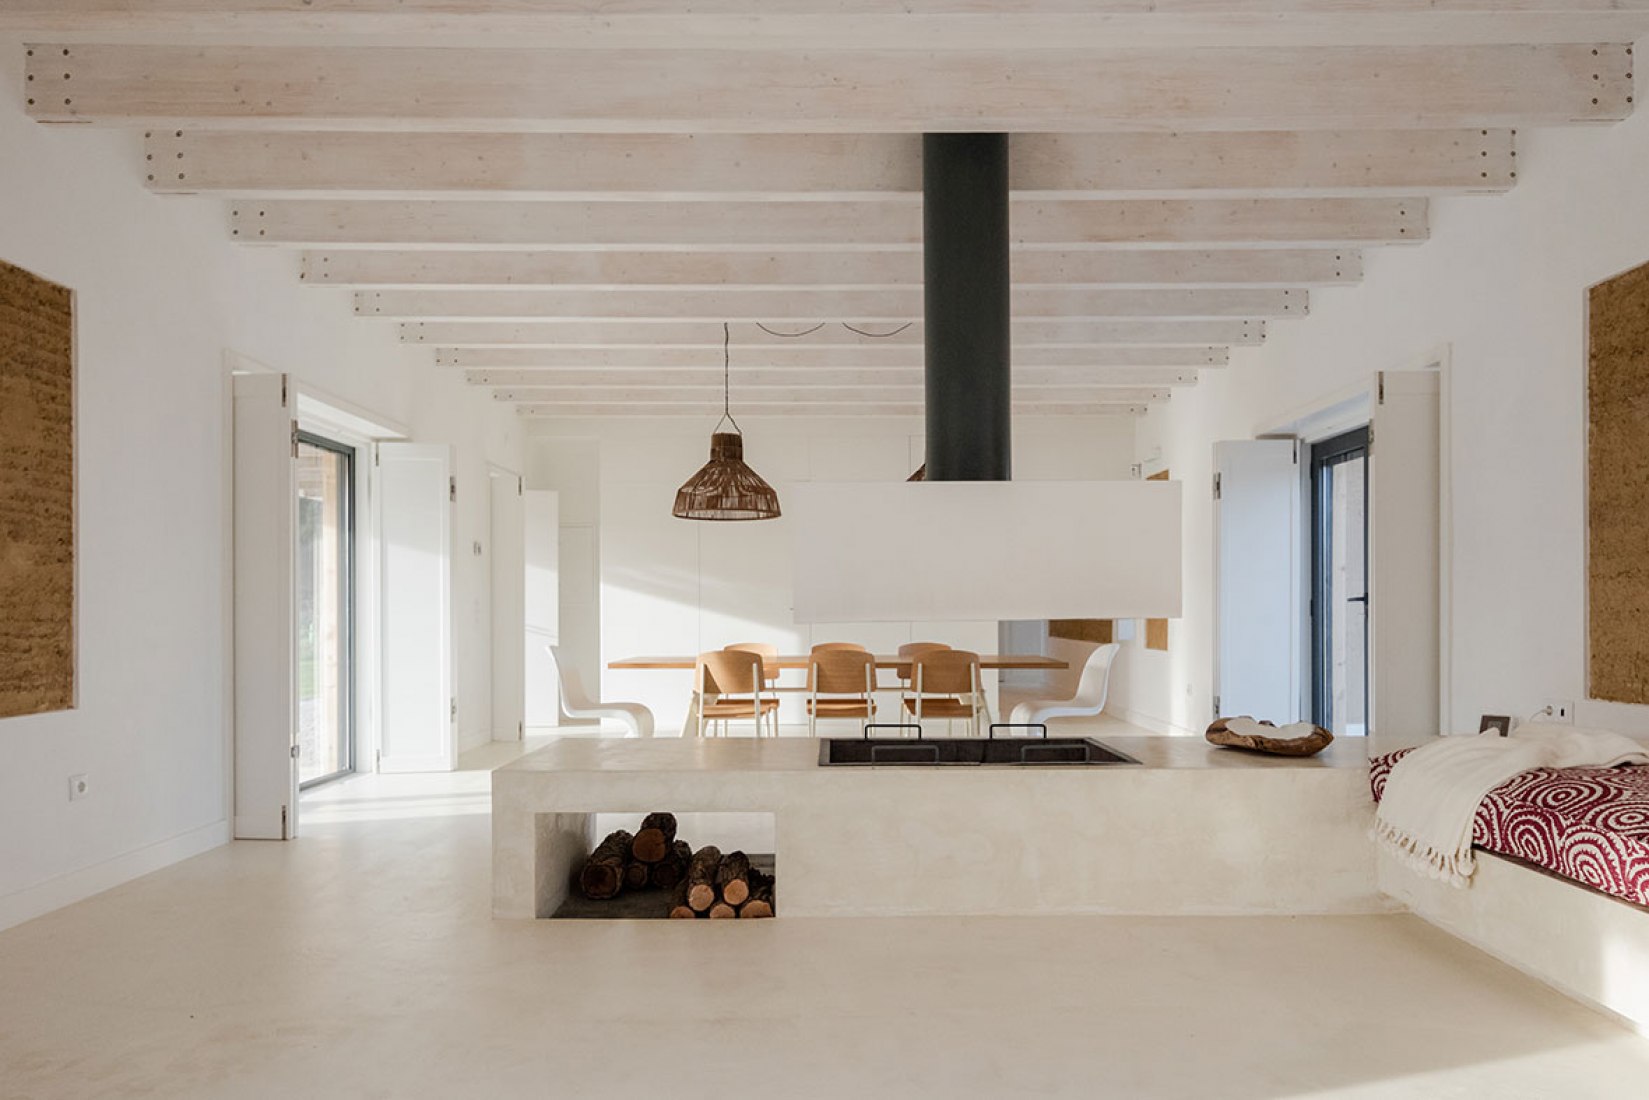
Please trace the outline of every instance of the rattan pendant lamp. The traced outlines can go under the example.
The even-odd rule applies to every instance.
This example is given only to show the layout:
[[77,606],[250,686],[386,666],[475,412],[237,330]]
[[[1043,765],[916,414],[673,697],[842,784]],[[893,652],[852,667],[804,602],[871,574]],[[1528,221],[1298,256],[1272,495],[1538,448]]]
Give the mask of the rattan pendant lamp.
[[[724,413],[712,433],[710,460],[677,491],[672,514],[678,518],[708,521],[739,521],[777,518],[781,513],[777,495],[773,488],[744,462],[742,433],[730,412],[730,325],[724,321]],[[720,430],[723,422],[730,424],[733,430],[725,433]]]

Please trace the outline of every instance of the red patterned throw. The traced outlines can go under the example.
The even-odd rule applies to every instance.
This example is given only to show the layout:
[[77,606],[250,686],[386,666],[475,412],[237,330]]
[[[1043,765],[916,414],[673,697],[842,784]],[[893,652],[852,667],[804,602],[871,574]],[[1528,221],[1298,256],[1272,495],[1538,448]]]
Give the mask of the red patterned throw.
[[[1530,863],[1606,894],[1643,906],[1649,906],[1649,766],[1623,766],[1610,768],[1541,768],[1524,772],[1494,788],[1480,804],[1473,822],[1473,846]],[[1406,749],[1373,759],[1370,771],[1370,787],[1377,803],[1382,797],[1393,766],[1412,750]]]

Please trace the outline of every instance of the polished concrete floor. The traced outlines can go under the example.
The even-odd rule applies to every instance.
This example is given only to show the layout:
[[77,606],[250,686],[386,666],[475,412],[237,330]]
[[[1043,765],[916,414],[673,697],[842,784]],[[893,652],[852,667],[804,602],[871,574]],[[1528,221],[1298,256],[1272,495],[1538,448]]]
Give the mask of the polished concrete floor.
[[0,935],[0,1097],[158,1097],[162,1098],[825,1097],[1641,1097],[1649,1094],[1649,1042],[1411,918],[784,920],[757,922],[494,922],[489,918],[487,773],[510,752],[495,748],[453,776],[358,778],[306,798],[299,842],[233,844]]

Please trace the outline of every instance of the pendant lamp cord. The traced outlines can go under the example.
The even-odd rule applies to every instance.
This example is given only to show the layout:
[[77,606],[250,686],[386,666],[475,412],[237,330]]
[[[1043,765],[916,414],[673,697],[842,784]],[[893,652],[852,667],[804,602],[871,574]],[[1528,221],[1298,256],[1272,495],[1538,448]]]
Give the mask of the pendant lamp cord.
[[[837,322],[843,328],[857,335],[877,339],[885,339],[899,335],[913,326],[914,322],[907,322],[888,332],[878,333],[859,328],[846,322]],[[756,326],[770,336],[791,339],[801,338],[812,334],[824,328],[828,322],[821,322],[799,332],[785,332],[776,330],[757,320]]]
[[742,436],[742,431],[730,412],[730,326],[729,322],[724,321],[724,413],[722,419],[718,420],[715,431],[719,429],[723,420],[732,424],[734,431]]
[[[742,431],[730,411],[730,323],[724,320],[724,416],[717,422],[716,431],[724,421],[730,423],[735,431],[742,436]],[[900,334],[912,327],[913,322],[908,322],[888,332],[882,333],[871,332],[844,322],[838,322],[844,328],[860,336],[878,339],[886,339]],[[793,339],[807,336],[822,329],[826,323],[819,323],[800,332],[791,333],[779,331],[757,321],[757,327],[771,336]]]

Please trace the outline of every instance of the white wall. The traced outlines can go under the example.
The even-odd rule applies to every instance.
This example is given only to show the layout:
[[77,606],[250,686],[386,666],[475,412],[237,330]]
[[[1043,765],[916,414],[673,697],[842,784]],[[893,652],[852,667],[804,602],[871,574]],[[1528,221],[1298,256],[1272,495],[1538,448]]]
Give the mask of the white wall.
[[[531,437],[527,485],[531,488],[557,491],[560,529],[559,562],[560,601],[559,612],[559,649],[589,693],[599,690],[600,582],[599,560],[600,474],[600,440],[581,436]],[[529,732],[566,724],[589,726],[595,723],[583,720],[571,722],[560,715],[558,708],[548,713],[542,705],[528,720]],[[552,667],[541,655],[529,654],[528,677],[538,679],[554,676]],[[544,693],[549,699],[558,699],[558,687]]]
[[1519,133],[1518,186],[1506,196],[1445,199],[1433,203],[1432,239],[1423,245],[1369,252],[1364,285],[1316,292],[1308,320],[1272,323],[1266,346],[1233,351],[1232,363],[1140,424],[1140,456],[1159,452],[1175,478],[1186,480],[1186,617],[1172,624],[1170,653],[1146,652],[1140,639],[1125,646],[1115,683],[1118,708],[1159,729],[1201,734],[1209,712],[1213,641],[1211,455],[1216,440],[1246,438],[1385,370],[1417,367],[1441,353],[1447,357],[1444,433],[1453,485],[1445,487],[1445,529],[1452,529],[1452,548],[1444,558],[1445,613],[1454,623],[1443,649],[1452,728],[1474,730],[1481,712],[1527,715],[1548,701],[1584,697],[1585,549],[1585,291],[1589,285],[1649,260],[1649,209],[1642,183],[1649,175],[1649,116],[1643,112],[1618,126]]
[[[793,622],[790,533],[787,520],[733,523],[689,522],[670,515],[676,489],[707,460],[711,422],[668,420],[629,422],[544,422],[528,483],[589,498],[569,482],[568,466],[599,479],[600,662],[644,654],[694,653],[740,641],[772,640],[784,651],[805,652],[814,641],[853,640],[885,652],[909,640],[932,639],[987,652],[997,649],[997,623],[872,623],[806,627]],[[904,480],[923,460],[920,422],[891,419],[750,420],[744,420],[747,461],[779,492],[782,508],[787,486],[803,480]],[[1127,479],[1135,443],[1133,417],[1019,419],[1014,426],[1014,476],[1023,479]],[[602,670],[604,697],[641,701],[653,708],[660,734],[678,730],[692,689],[688,672]],[[898,538],[898,531],[843,531],[843,538]],[[804,721],[795,696],[784,700],[786,722]],[[599,463],[571,443],[577,437],[599,446]]]
[[[19,104],[21,48],[0,48],[0,258],[76,290],[78,335],[79,709],[0,722],[0,928],[222,841],[227,836],[227,465],[225,353],[232,350],[411,427],[417,440],[456,444],[460,486],[455,543],[466,550],[487,531],[486,459],[520,467],[520,426],[432,365],[428,351],[397,346],[390,324],[356,320],[346,291],[302,287],[293,254],[231,245],[222,202],[148,196],[141,187],[141,134],[31,124]],[[474,603],[485,605],[486,563],[465,553],[458,557],[455,591],[461,683],[487,682],[475,673]],[[88,774],[90,797],[70,804],[66,777]]]

